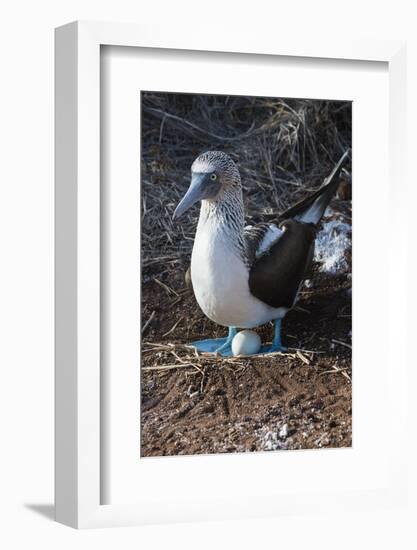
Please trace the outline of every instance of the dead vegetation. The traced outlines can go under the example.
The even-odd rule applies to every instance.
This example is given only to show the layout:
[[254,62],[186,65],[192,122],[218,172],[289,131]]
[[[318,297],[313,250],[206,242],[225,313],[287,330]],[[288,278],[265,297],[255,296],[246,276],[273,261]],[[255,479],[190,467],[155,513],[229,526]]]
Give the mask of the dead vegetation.
[[[207,320],[198,308],[191,290],[185,287],[184,275],[189,264],[199,209],[193,209],[178,223],[172,224],[172,213],[188,186],[192,161],[205,149],[222,149],[237,161],[242,177],[248,223],[273,219],[280,211],[320,185],[351,142],[351,104],[346,102],[174,94],[142,92],[142,243],[142,454],[147,455],[256,450],[351,445],[351,404],[350,272],[331,276],[318,271],[310,286],[303,289],[301,300],[284,321],[284,338],[289,348],[288,353],[246,358],[221,358],[208,354],[199,354],[184,344],[197,338],[224,336],[224,329]],[[344,182],[333,204],[335,215],[351,224],[350,169],[348,165],[342,175]],[[318,397],[323,400],[322,423],[306,419],[308,405]],[[264,343],[271,340],[270,326],[258,329]],[[281,412],[272,421],[263,421],[277,406]],[[224,385],[227,403],[218,398]],[[284,439],[277,434],[286,433],[285,424],[292,426]],[[262,383],[257,379],[260,368]],[[235,425],[242,426],[235,434]]]

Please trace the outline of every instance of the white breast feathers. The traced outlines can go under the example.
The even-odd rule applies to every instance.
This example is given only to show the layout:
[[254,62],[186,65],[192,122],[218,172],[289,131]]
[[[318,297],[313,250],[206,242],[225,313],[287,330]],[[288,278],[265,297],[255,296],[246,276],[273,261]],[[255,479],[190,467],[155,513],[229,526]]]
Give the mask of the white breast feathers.
[[[220,226],[212,219],[208,219],[203,223],[199,224],[192,253],[191,268],[191,278],[195,296],[199,305],[206,316],[218,324],[225,326],[234,326],[240,328],[252,328],[278,317],[277,310],[260,301],[250,293],[248,281],[249,277],[249,272],[238,248],[233,241],[233,237],[224,225]],[[264,247],[271,240],[272,230],[268,240],[264,238]]]

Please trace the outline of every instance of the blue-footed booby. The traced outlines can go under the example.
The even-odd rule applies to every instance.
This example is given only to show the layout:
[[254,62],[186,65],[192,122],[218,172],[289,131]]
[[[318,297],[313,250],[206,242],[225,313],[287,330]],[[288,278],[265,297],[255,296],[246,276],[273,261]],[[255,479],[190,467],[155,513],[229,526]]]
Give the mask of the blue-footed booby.
[[201,351],[216,352],[224,356],[231,356],[231,343],[238,330],[254,328],[271,321],[275,321],[275,333],[271,346],[262,346],[260,353],[286,350],[281,341],[281,320],[294,305],[297,295],[314,255],[314,244],[319,222],[338,187],[338,176],[348,155],[346,151],[322,186],[315,192],[278,216],[276,223],[262,223],[252,226],[245,226],[241,178],[237,165],[226,152],[208,151],[196,158],[191,167],[191,182],[188,190],[174,212],[174,219],[180,216],[196,203],[202,201],[191,259],[191,282],[197,302],[206,316],[216,323],[229,328],[229,337],[192,342],[192,346]]

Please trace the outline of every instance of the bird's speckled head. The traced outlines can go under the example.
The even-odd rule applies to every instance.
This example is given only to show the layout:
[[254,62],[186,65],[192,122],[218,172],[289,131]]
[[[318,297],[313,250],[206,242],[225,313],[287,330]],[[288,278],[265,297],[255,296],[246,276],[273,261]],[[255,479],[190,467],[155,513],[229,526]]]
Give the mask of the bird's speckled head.
[[223,152],[219,151],[208,151],[196,158],[191,167],[191,183],[187,192],[177,207],[174,213],[174,219],[180,216],[194,204],[201,200],[212,201],[219,201],[236,191],[241,192],[241,184],[240,175],[237,166],[230,156]]
[[192,174],[203,174],[216,175],[216,178],[219,179],[222,184],[232,184],[238,182],[240,183],[240,175],[236,164],[228,154],[220,151],[208,151],[197,157],[193,163],[191,169]]

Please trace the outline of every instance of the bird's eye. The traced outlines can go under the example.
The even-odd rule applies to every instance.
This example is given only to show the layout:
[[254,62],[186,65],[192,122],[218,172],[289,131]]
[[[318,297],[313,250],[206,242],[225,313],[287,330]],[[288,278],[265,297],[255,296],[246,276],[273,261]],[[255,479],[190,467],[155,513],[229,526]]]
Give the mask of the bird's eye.
[[210,177],[210,179],[214,181],[215,180],[217,179],[217,175],[214,173],[212,173]]

